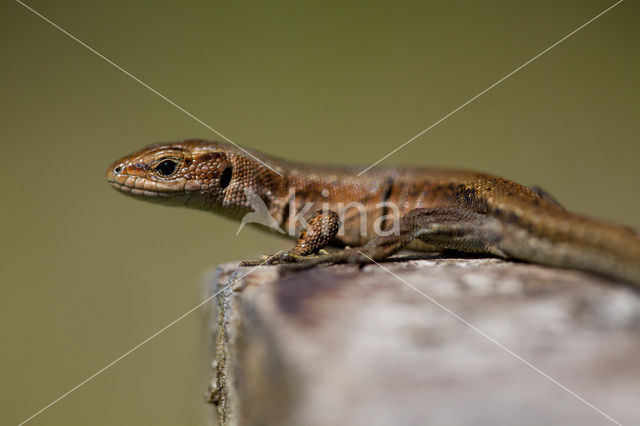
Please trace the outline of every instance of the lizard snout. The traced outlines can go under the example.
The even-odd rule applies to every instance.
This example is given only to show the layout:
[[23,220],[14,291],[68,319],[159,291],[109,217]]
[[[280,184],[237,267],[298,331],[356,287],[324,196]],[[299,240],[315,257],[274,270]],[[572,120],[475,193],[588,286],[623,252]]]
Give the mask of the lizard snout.
[[116,178],[116,177],[125,171],[125,167],[124,163],[120,162],[116,162],[111,165],[107,168],[106,174],[105,176],[108,182],[113,183],[111,182],[115,182]]

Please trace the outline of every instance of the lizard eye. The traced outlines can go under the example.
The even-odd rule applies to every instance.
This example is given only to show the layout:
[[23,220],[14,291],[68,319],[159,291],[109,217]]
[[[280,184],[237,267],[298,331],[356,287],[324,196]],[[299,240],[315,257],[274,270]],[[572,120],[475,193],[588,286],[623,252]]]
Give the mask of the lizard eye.
[[173,175],[176,171],[178,167],[178,163],[174,160],[170,159],[166,159],[158,163],[153,169],[162,176],[167,177]]

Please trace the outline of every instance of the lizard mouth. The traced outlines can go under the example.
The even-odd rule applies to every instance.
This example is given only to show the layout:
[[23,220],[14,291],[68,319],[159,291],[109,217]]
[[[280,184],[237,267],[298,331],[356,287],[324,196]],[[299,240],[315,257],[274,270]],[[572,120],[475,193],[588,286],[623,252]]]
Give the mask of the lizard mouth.
[[108,182],[113,188],[122,192],[126,194],[130,194],[136,196],[142,196],[152,198],[164,198],[169,197],[169,194],[164,194],[157,191],[153,191],[131,187],[124,183],[119,183],[114,180],[108,180]]
[[198,207],[197,203],[193,203],[194,198],[192,194],[188,194],[183,191],[177,191],[173,193],[141,189],[129,186],[129,184],[121,183],[113,179],[107,179],[110,186],[127,196],[148,202],[156,203],[168,206],[175,206],[180,207],[189,206]]
[[183,206],[191,200],[192,196],[186,193],[183,187],[179,185],[169,185],[148,180],[143,177],[114,172],[113,167],[107,169],[106,178],[109,185],[117,191],[134,198],[170,205]]
[[110,186],[119,191],[129,195],[148,198],[165,198],[176,194],[164,193],[160,191],[156,183],[142,177],[130,175],[122,172],[122,165],[113,166],[113,165],[107,169],[106,175],[106,179]]

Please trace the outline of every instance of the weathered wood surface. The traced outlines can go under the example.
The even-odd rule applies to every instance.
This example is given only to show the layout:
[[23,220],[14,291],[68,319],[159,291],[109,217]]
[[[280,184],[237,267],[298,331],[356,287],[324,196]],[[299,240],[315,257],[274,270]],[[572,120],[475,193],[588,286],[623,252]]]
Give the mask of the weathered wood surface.
[[[211,398],[216,402],[219,421],[224,425],[472,425],[615,424],[598,410],[623,424],[640,424],[640,299],[637,292],[589,274],[492,259],[431,259],[382,263],[393,275],[379,266],[332,266],[279,276],[276,267],[260,267],[220,294],[214,319],[216,346]],[[236,265],[228,264],[219,267],[213,292],[226,286]],[[235,277],[248,273],[250,268],[240,268]]]

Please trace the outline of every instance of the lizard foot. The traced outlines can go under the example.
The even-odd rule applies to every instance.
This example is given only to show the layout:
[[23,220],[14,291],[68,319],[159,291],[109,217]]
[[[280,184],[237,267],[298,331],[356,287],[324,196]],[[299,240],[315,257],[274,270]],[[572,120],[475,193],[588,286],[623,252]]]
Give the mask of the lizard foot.
[[299,264],[307,262],[311,259],[314,259],[320,256],[312,255],[301,255],[288,252],[286,253],[282,253],[270,256],[262,256],[261,259],[244,261],[240,263],[240,267],[252,266],[267,265],[278,265]]
[[348,248],[336,252],[321,254],[314,256],[306,256],[303,258],[297,260],[296,262],[285,265],[284,269],[291,271],[294,271],[306,269],[321,265],[340,264],[358,264],[362,266],[374,262],[371,258],[362,253],[360,250],[352,248]]
[[259,260],[250,260],[241,262],[239,266],[278,265],[285,265],[287,270],[296,270],[307,269],[319,265],[325,264],[352,263],[364,264],[371,263],[371,260],[356,249],[345,249],[339,251],[330,253],[322,250],[316,255],[301,255],[289,252],[274,255],[268,257],[264,256]]
[[253,260],[241,262],[239,266],[275,265],[288,264],[304,264],[319,257],[331,256],[323,249],[337,233],[340,227],[340,220],[338,214],[332,211],[324,210],[315,212],[308,225],[300,234],[294,247],[286,253],[278,253],[270,257],[264,258],[255,261]]

